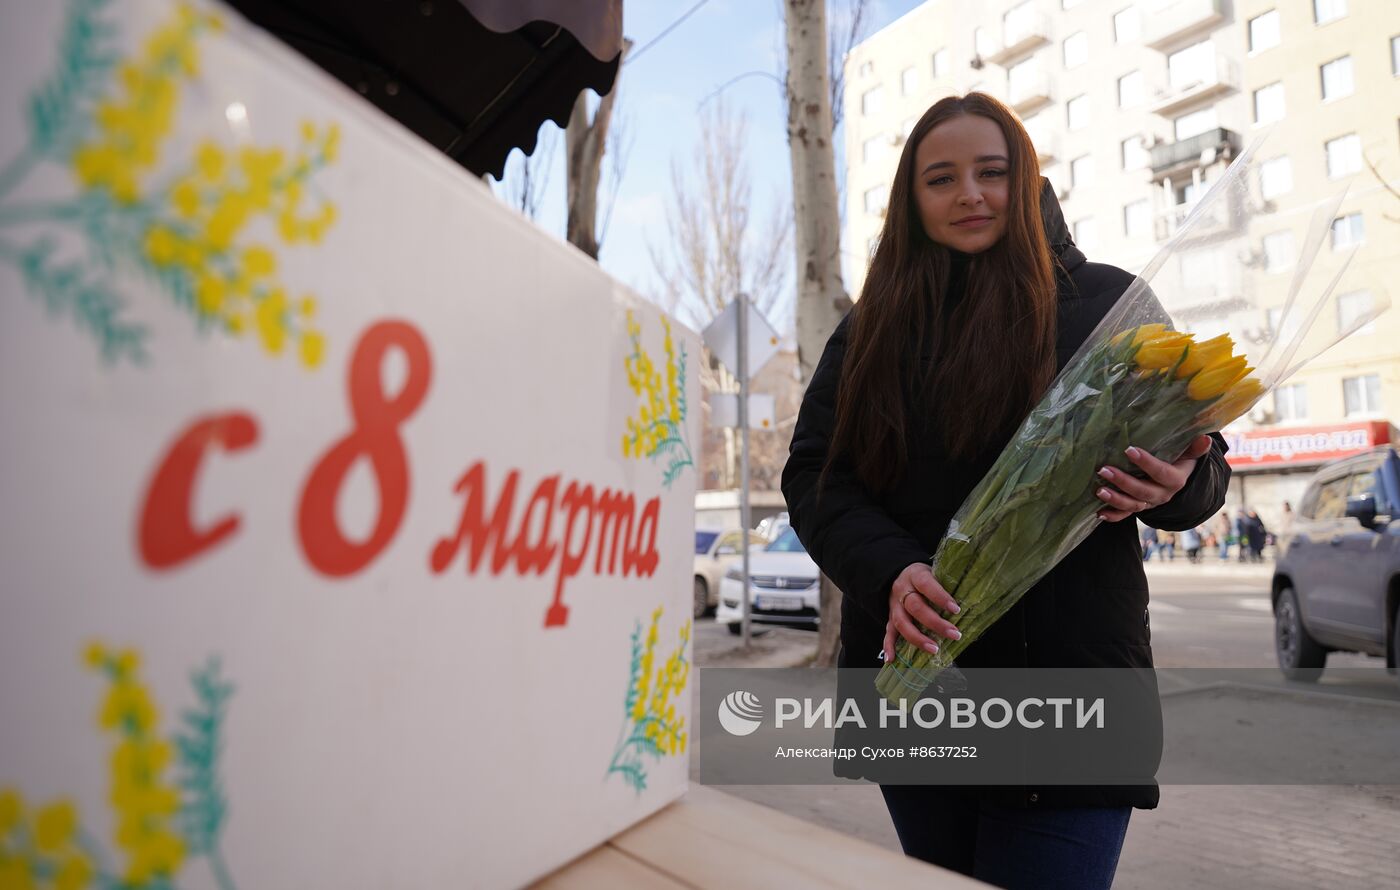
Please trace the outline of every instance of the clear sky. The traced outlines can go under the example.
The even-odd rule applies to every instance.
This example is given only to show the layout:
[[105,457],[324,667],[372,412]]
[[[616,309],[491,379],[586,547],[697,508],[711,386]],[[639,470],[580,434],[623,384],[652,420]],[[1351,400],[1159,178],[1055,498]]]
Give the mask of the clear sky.
[[[665,248],[665,211],[670,188],[671,159],[687,160],[698,137],[697,106],[718,88],[740,75],[760,71],[777,76],[783,67],[782,3],[777,0],[710,0],[652,46],[646,46],[695,5],[698,0],[624,0],[624,33],[634,41],[634,62],[624,65],[620,77],[617,110],[629,135],[630,151],[599,259],[605,269],[647,297],[657,292],[648,242]],[[730,110],[747,114],[750,145],[748,168],[755,206],[749,217],[757,222],[768,219],[774,201],[791,202],[790,166],[785,131],[786,109],[777,83],[767,76],[744,77],[722,91]],[[562,239],[564,227],[563,135],[553,123],[546,123],[541,132],[554,131],[557,138],[546,196],[536,222]],[[919,4],[918,0],[868,0],[865,33],[873,33]],[[829,15],[840,16],[847,7],[846,0],[829,0]],[[791,325],[791,300],[785,318],[770,319],[782,328]],[[837,151],[843,146],[838,132]]]

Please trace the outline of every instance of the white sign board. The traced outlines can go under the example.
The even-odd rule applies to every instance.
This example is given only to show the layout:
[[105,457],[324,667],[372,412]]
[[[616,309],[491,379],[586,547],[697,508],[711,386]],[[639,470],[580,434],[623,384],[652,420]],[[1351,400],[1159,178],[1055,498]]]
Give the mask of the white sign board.
[[[716,427],[738,427],[739,423],[738,401],[740,396],[735,393],[711,393],[708,397],[711,408],[710,424]],[[748,424],[750,429],[761,430],[773,430],[775,421],[775,402],[772,394],[749,393]]]
[[[704,344],[731,373],[738,375],[738,300],[732,300],[719,315],[702,332]],[[752,303],[745,301],[748,307],[747,320],[747,372],[750,379],[779,351],[779,337],[772,327]]]
[[508,887],[550,871],[682,794],[686,781],[693,494],[698,443],[697,338],[494,199],[485,187],[289,50],[223,7],[146,0],[72,1],[0,7],[0,397],[6,427],[0,474],[0,843],[46,885],[109,887]]

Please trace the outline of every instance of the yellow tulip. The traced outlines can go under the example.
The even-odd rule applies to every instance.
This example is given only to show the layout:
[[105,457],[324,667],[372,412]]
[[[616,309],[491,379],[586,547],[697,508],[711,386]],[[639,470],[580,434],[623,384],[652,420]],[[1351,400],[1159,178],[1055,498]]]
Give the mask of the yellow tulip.
[[1215,398],[1223,393],[1231,386],[1250,372],[1252,368],[1248,367],[1244,357],[1235,357],[1227,362],[1199,373],[1192,378],[1187,388],[1187,395],[1194,400],[1203,400]]
[[1166,336],[1146,341],[1138,350],[1135,360],[1139,367],[1145,369],[1163,369],[1173,367],[1181,358],[1183,349],[1191,343],[1190,335],[1177,335],[1175,336]]
[[1228,334],[1222,334],[1209,340],[1193,344],[1176,372],[1178,379],[1185,379],[1204,369],[1223,364],[1231,358],[1234,344]]
[[1149,324],[1126,330],[1114,336],[1110,342],[1116,346],[1130,339],[1133,346],[1141,344],[1144,340],[1166,331],[1166,324]]
[[1239,417],[1255,403],[1264,390],[1263,383],[1256,378],[1247,376],[1233,385],[1229,390],[1202,415],[1201,421],[1210,427],[1218,429]]

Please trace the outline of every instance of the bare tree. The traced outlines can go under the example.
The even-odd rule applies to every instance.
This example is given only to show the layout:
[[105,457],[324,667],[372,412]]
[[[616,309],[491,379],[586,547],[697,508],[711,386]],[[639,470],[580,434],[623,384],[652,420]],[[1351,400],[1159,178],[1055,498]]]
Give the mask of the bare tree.
[[[786,91],[788,102],[787,133],[790,148],[794,206],[797,283],[797,326],[798,354],[803,381],[809,381],[825,343],[851,304],[841,278],[840,247],[840,216],[837,195],[828,63],[829,51],[824,0],[785,0],[787,67]],[[841,593],[823,574],[819,607],[823,617],[814,664],[819,667],[834,664],[838,648]]]
[[[609,129],[620,86],[620,76],[608,93],[600,98],[591,118],[588,111],[588,91],[582,92],[575,101],[565,133],[567,154],[567,206],[566,239],[596,260],[600,245],[597,232],[599,186],[603,159],[609,144]],[[625,62],[632,41],[624,40],[620,65]]]
[[[752,189],[746,162],[748,151],[745,117],[731,113],[721,98],[705,106],[700,115],[700,138],[689,160],[672,162],[665,240],[648,243],[652,264],[661,287],[659,302],[672,313],[703,329],[738,293],[747,293],[755,306],[769,318],[774,318],[784,298],[791,219],[786,209],[776,204],[772,217],[759,226],[752,219]],[[726,489],[736,486],[737,452],[735,430],[727,429],[706,436],[711,447],[702,449],[702,478]],[[733,374],[707,356],[701,367],[701,385],[709,392],[737,392]]]
[[867,0],[846,0],[844,8],[832,16],[830,38],[828,42],[828,66],[830,85],[829,97],[833,132],[840,126],[844,113],[844,59],[865,35]]
[[732,114],[721,98],[707,106],[700,114],[700,139],[691,158],[683,164],[673,160],[671,167],[672,188],[667,208],[666,237],[663,244],[648,243],[653,267],[663,289],[663,302],[674,314],[686,316],[700,328],[707,324],[739,293],[744,291],[769,319],[784,295],[790,216],[780,206],[762,226],[752,224],[752,189],[746,162],[748,151],[745,116]]

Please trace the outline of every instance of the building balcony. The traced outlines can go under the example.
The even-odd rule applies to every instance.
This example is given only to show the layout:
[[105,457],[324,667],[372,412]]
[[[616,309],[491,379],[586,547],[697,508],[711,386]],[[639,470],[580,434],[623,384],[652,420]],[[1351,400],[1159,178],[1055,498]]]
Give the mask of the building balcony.
[[1239,150],[1239,136],[1228,129],[1218,127],[1186,139],[1157,145],[1150,148],[1150,158],[1153,182],[1160,182],[1173,174],[1199,166],[1206,166],[1218,160],[1232,158]]
[[1191,36],[1207,31],[1224,21],[1223,0],[1173,0],[1154,10],[1145,9],[1143,15],[1142,37],[1144,44],[1153,49],[1163,51]]
[[1025,78],[1010,86],[1008,92],[1008,103],[1017,114],[1024,117],[1038,110],[1053,101],[1050,77],[1043,72],[1039,72],[1031,76]]
[[1173,117],[1216,98],[1226,92],[1240,90],[1242,82],[1239,67],[1232,59],[1217,57],[1213,66],[1202,74],[1199,78],[1175,87],[1165,87],[1156,89],[1148,107],[1151,112],[1166,117]]
[[1041,11],[1033,15],[1025,16],[1013,26],[1003,27],[1003,45],[987,54],[985,60],[998,65],[1005,66],[1031,53],[1040,47],[1051,43],[1051,24],[1049,16]]

